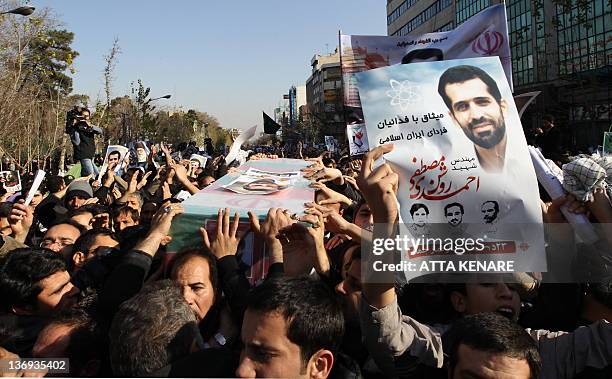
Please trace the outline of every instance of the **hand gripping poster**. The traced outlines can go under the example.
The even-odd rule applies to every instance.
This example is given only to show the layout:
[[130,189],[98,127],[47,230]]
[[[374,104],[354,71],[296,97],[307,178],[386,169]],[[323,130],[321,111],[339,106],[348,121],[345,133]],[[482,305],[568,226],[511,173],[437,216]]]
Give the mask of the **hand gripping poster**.
[[537,181],[516,107],[502,66],[497,56],[392,66],[355,74],[363,108],[369,145],[373,148],[383,144],[393,144],[396,148],[384,158],[399,175],[398,199],[401,219],[412,244],[402,252],[402,256],[416,271],[404,270],[409,279],[423,274],[420,263],[441,260],[456,263],[451,267],[433,271],[523,272],[546,271],[543,228]]

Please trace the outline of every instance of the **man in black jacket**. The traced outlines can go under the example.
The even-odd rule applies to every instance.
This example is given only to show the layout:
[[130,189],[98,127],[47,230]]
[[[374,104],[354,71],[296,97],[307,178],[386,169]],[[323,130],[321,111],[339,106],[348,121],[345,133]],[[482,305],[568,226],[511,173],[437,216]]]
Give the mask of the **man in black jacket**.
[[90,111],[86,108],[76,111],[74,117],[68,117],[67,124],[69,124],[67,130],[70,136],[73,147],[75,161],[79,160],[81,164],[81,176],[86,176],[93,173],[97,176],[99,172],[97,168],[93,163],[93,158],[95,154],[95,134],[102,134],[102,129],[89,123],[90,115]]

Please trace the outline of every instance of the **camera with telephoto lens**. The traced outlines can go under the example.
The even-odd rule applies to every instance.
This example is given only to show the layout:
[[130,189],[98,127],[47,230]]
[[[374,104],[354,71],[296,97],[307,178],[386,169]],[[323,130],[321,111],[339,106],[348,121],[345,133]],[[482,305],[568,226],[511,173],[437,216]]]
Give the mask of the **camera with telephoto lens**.
[[83,107],[76,106],[70,110],[66,114],[66,134],[72,134],[76,130],[80,128],[86,128],[89,126],[86,121],[85,117],[83,116],[83,112],[88,111],[88,109]]

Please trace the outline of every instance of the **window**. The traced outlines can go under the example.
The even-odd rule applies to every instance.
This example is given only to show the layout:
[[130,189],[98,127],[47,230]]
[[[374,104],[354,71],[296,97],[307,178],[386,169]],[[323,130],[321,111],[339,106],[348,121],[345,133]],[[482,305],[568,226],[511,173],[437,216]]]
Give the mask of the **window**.
[[449,31],[453,29],[454,29],[454,22],[452,21],[434,31],[435,32],[444,32]]
[[390,25],[409,9],[411,7],[415,4],[416,4],[417,0],[405,0],[405,1],[401,3],[398,7],[389,14],[387,20],[387,25]]
[[586,1],[589,8],[585,19],[580,22],[576,17],[579,13],[577,0],[572,0],[568,8],[561,5],[556,5],[556,16],[560,22],[557,32],[557,36],[559,48],[559,74],[561,75],[600,68],[608,64],[605,57],[612,55],[612,47],[608,42],[606,46],[606,38],[612,31],[612,20],[610,16],[612,12],[608,0],[596,0]]
[[452,0],[438,0],[433,4],[420,13],[399,29],[392,35],[397,36],[401,36],[409,34],[413,30],[425,22],[432,18],[437,14],[448,7],[452,5]]
[[[533,56],[533,37],[531,3],[530,0],[511,0],[506,2],[510,42],[513,66],[513,81],[515,85],[524,85],[534,81],[534,68],[535,64]],[[542,45],[545,40],[542,38],[540,43],[540,38],[536,43]],[[545,73],[545,70],[540,69],[538,75]]]

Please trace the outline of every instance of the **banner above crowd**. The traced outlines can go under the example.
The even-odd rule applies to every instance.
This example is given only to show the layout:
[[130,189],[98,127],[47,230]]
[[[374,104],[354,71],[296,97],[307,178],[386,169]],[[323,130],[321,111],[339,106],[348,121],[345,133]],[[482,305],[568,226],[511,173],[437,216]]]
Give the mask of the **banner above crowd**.
[[517,110],[500,61],[494,57],[477,58],[392,66],[356,74],[366,125],[368,142],[372,148],[384,144],[394,144],[396,149],[384,157],[399,176],[398,197],[402,222],[407,224],[411,238],[435,236],[456,240],[469,238],[482,240],[482,250],[461,256],[457,248],[414,246],[408,260],[448,259],[448,261],[469,259],[512,260],[514,269],[528,271],[545,271],[544,243],[538,185]]
[[[507,81],[512,89],[512,70],[505,8],[504,3],[487,8],[454,29],[446,32],[428,33],[420,35],[388,36],[340,35],[340,52],[346,120],[348,125],[363,124],[363,115],[355,74],[372,69],[398,64],[405,64],[432,61],[490,56],[498,56],[503,67]],[[353,150],[361,152],[370,150],[367,145]],[[351,145],[351,135],[347,134]]]

